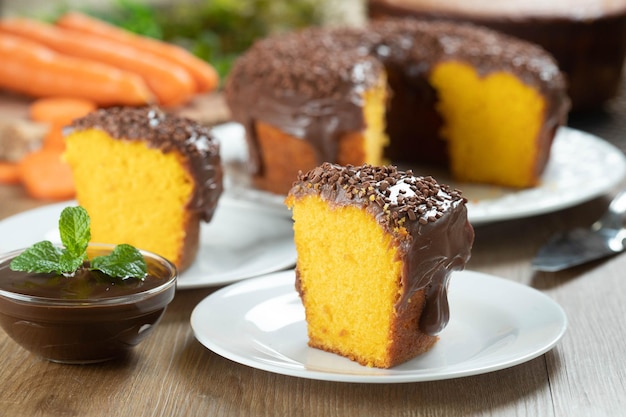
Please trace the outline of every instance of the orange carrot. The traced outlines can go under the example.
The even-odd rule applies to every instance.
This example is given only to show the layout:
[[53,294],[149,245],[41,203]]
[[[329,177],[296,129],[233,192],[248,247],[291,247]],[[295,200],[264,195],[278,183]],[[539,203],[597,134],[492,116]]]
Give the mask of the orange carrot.
[[162,105],[173,105],[180,104],[188,100],[195,91],[195,84],[189,73],[183,68],[153,54],[141,51],[136,48],[96,36],[65,29],[49,24],[26,18],[5,18],[0,21],[0,31],[24,37],[43,44],[56,51],[68,55],[89,59],[114,66],[121,69],[136,73],[142,77]]
[[19,162],[18,167],[20,178],[28,194],[32,197],[37,199],[54,200],[65,200],[75,197],[75,188],[72,173],[70,167],[62,159],[62,151],[43,148],[28,154]]
[[162,58],[173,62],[186,68],[195,80],[197,92],[205,92],[213,90],[217,87],[219,80],[218,75],[213,66],[181,47],[172,44],[147,37],[138,35],[98,19],[79,12],[67,12],[56,21],[56,25],[65,28],[99,36],[125,45],[129,45],[141,50],[152,53]]
[[98,108],[97,104],[89,100],[79,99],[68,97],[51,97],[47,98],[41,98],[32,102],[29,108],[30,119],[36,122],[48,123],[49,127],[48,132],[43,139],[43,147],[61,151],[65,151],[65,138],[63,134],[63,128],[72,123],[73,120],[84,116]]
[[0,161],[0,184],[18,184],[20,181],[20,177],[18,169],[18,164],[13,162]]
[[32,102],[29,106],[29,116],[31,120],[39,122],[53,124],[61,126],[69,125],[75,119],[84,116],[98,108],[97,104],[91,100],[68,97],[51,97],[38,99]]
[[35,100],[29,107],[29,113],[31,120],[49,124],[49,129],[43,140],[43,147],[63,151],[65,148],[63,128],[71,123],[75,119],[84,116],[97,109],[97,104],[89,100],[64,97],[52,97]]
[[0,55],[2,59],[0,66],[0,88],[2,88],[36,97],[60,96],[90,99],[104,106],[115,105],[139,105],[149,102],[152,96],[144,81],[135,74],[117,69],[111,66],[87,60],[59,54],[40,44],[19,36],[10,35],[0,31]]
[[62,152],[65,150],[65,140],[63,132],[63,127],[58,125],[52,125],[47,133],[43,139],[43,148],[48,149],[54,150]]

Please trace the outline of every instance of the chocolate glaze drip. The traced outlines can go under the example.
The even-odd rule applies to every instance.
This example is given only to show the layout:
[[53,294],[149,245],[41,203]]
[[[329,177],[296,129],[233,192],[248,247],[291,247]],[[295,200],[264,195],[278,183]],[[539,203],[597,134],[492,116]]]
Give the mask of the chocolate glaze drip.
[[[414,176],[411,171],[400,171],[393,166],[377,167],[366,165],[359,167],[343,167],[329,163],[325,163],[308,173],[300,175],[288,195],[298,198],[309,195],[318,195],[331,204],[339,206],[357,206],[366,210],[393,236],[398,248],[398,257],[405,261],[401,281],[404,291],[396,303],[396,311],[400,312],[406,308],[411,298],[417,291],[426,290],[426,304],[421,317],[420,328],[425,334],[436,335],[445,327],[449,319],[447,295],[448,280],[452,271],[463,269],[469,259],[474,236],[473,229],[467,219],[466,201],[457,190],[450,189],[447,185],[439,184],[431,177]],[[296,281],[296,287],[300,292],[300,283]]]
[[190,119],[167,114],[157,107],[116,107],[100,109],[74,121],[67,130],[101,129],[116,139],[135,141],[144,141],[151,147],[167,152],[178,151],[184,156],[188,165],[188,170],[195,181],[194,190],[186,208],[191,211],[199,212],[203,220],[208,222],[212,217],[223,188],[223,174],[219,152],[219,145],[208,128]]
[[[415,84],[422,89],[432,68],[439,62],[453,60],[469,63],[482,77],[496,71],[510,72],[543,94],[547,102],[545,130],[539,134],[546,139],[564,122],[570,104],[565,94],[565,80],[551,56],[535,45],[486,29],[473,26],[442,22],[429,22],[412,19],[395,19],[375,22],[364,28],[310,28],[300,32],[277,36],[258,41],[236,62],[227,80],[225,89],[226,99],[234,118],[246,127],[254,173],[262,172],[254,129],[255,122],[260,120],[277,127],[295,137],[309,141],[316,150],[319,163],[336,161],[336,142],[342,133],[362,129],[363,123],[360,94],[380,80],[382,67],[390,73],[401,73],[406,82],[401,88],[411,90]],[[538,171],[542,170],[549,155],[544,155],[537,167]],[[414,136],[420,136],[420,127],[416,125]],[[397,112],[392,106],[390,113]]]

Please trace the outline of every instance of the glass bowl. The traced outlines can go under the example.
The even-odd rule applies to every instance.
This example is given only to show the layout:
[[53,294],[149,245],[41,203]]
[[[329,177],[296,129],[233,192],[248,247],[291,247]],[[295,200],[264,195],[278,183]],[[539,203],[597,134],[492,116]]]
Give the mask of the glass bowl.
[[[54,362],[80,364],[103,362],[123,355],[147,337],[158,323],[175,294],[177,271],[174,265],[163,257],[147,251],[141,251],[147,264],[148,275],[145,280],[131,279],[113,279],[97,273],[88,280],[49,274],[33,274],[12,271],[9,267],[10,261],[25,249],[21,249],[0,255],[0,325],[12,339],[24,348],[41,357]],[[88,259],[113,251],[114,245],[90,244],[87,249]]]

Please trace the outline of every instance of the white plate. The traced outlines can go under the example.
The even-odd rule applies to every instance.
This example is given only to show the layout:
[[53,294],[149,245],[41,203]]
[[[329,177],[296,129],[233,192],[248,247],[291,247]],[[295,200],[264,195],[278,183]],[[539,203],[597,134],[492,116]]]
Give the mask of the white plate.
[[560,339],[566,330],[567,320],[563,309],[546,295],[525,285],[480,273],[468,271],[454,273],[451,281],[449,295],[451,319],[436,345],[428,352],[392,369],[367,368],[340,356],[309,347],[303,307],[294,288],[295,275],[293,271],[285,271],[244,281],[218,290],[199,303],[192,313],[191,324],[196,337],[205,347],[226,358],[248,366],[276,373],[305,378],[334,381],[368,383],[392,383],[440,380],[479,374],[507,368],[530,360],[550,350]]
[[[623,180],[626,174],[626,157],[619,149],[602,139],[590,134],[567,127],[562,127],[555,138],[550,159],[539,186],[529,189],[519,190],[495,186],[460,183],[453,182],[446,172],[417,166],[403,167],[410,168],[419,175],[432,175],[439,180],[463,191],[464,196],[468,198],[468,217],[472,224],[476,225],[531,216],[550,212],[573,206],[599,196],[609,191]],[[248,178],[242,173],[247,153],[244,131],[241,125],[234,123],[228,123],[215,127],[214,132],[222,144],[223,157],[226,162],[230,181],[227,185],[231,193],[242,199],[258,202],[278,210],[286,216],[291,215],[282,203],[285,197],[253,189]]]
[[[296,254],[291,220],[273,212],[264,210],[249,203],[222,196],[211,223],[201,223],[200,247],[196,260],[187,270],[180,274],[176,288],[185,289],[227,284],[241,279],[253,277],[292,267],[296,260]],[[59,242],[58,221],[61,212],[66,206],[75,205],[74,200],[45,206],[20,213],[0,221],[0,253],[29,246],[41,240]]]

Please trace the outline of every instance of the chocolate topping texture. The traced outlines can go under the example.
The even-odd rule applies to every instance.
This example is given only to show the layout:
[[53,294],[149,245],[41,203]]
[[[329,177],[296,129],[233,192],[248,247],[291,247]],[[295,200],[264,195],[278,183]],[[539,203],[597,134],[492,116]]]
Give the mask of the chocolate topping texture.
[[223,187],[223,175],[218,143],[213,136],[209,128],[187,118],[171,115],[154,106],[145,107],[115,107],[100,109],[74,121],[68,129],[75,130],[100,129],[116,139],[134,141],[145,141],[149,147],[159,149],[164,153],[176,151],[185,157],[188,171],[194,179],[195,187],[187,208],[192,211],[200,212],[202,219],[208,222],[213,214]]
[[403,293],[395,308],[401,313],[410,301],[411,296],[417,291],[426,289],[426,304],[421,318],[420,327],[427,334],[435,335],[445,327],[449,319],[447,296],[448,281],[452,271],[463,269],[470,256],[474,235],[473,229],[467,218],[466,200],[458,190],[454,190],[430,177],[414,176],[410,170],[402,171],[394,166],[377,167],[369,165],[357,167],[325,163],[307,173],[301,173],[288,195],[297,199],[317,194],[331,205],[340,206],[351,205],[364,208],[393,236],[398,246],[398,257],[405,260],[402,281]]
[[546,124],[557,127],[569,107],[569,101],[563,98],[565,80],[553,58],[538,46],[484,28],[447,22],[430,22],[411,19],[390,19],[373,22],[364,28],[309,28],[298,32],[278,35],[257,41],[247,52],[238,58],[226,82],[225,91],[226,99],[234,118],[246,127],[254,172],[262,170],[254,136],[254,124],[256,120],[262,120],[281,129],[292,136],[311,141],[318,152],[319,163],[336,160],[336,147],[332,146],[342,134],[364,128],[364,122],[361,107],[361,93],[380,79],[381,68],[401,68],[410,83],[420,83],[437,63],[452,60],[467,62],[482,76],[495,71],[505,71],[516,75],[525,83],[539,90],[547,99],[546,115],[556,115]]

